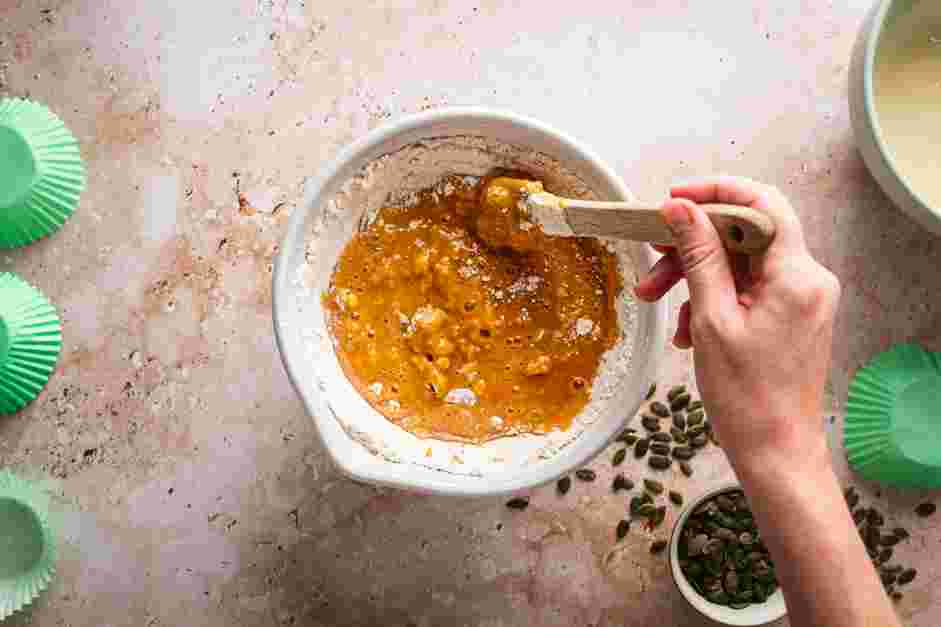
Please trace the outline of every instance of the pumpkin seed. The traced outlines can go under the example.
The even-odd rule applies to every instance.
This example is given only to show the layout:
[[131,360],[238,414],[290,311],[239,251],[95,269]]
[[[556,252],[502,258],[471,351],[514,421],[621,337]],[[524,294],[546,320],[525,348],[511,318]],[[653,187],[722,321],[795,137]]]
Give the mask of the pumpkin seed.
[[630,502],[629,509],[629,513],[634,516],[639,515],[639,511],[640,507],[644,505],[644,501],[641,496],[633,496]]
[[693,438],[698,436],[704,434],[706,430],[704,424],[699,424],[699,425],[688,428],[686,432],[688,437]]
[[670,411],[675,412],[686,408],[691,400],[691,396],[687,393],[683,393],[670,400]]
[[667,399],[672,402],[676,397],[685,393],[686,393],[686,386],[681,384],[673,387],[669,390],[667,394]]
[[936,504],[929,502],[919,504],[915,509],[915,512],[918,516],[923,517],[927,517],[933,515],[936,511]]
[[878,559],[881,563],[885,563],[891,560],[893,553],[893,549],[890,547],[886,547],[879,552]]
[[914,580],[917,575],[917,571],[912,568],[908,568],[899,574],[897,580],[898,585],[906,585],[910,583]]
[[664,491],[664,487],[662,483],[658,481],[653,479],[645,478],[643,481],[644,487],[646,491],[655,495],[661,495]]
[[673,457],[679,460],[688,460],[692,458],[695,454],[694,450],[688,446],[677,446],[679,447],[674,447],[672,451]]
[[622,519],[618,524],[616,528],[616,539],[619,541],[625,537],[629,531],[630,527],[630,521],[628,520]]
[[651,529],[658,527],[662,524],[665,519],[666,515],[666,506],[660,506],[655,509],[654,515],[650,518],[649,525]]
[[672,422],[675,428],[681,431],[685,430],[686,426],[686,419],[682,412],[677,412],[673,414]]
[[893,591],[890,595],[891,599],[895,602],[896,602],[900,601],[903,597],[902,593],[897,591]]
[[616,439],[616,441],[621,442],[629,446],[634,444],[637,441],[638,437],[634,431],[634,429],[629,429],[622,432]]
[[701,433],[690,440],[690,445],[695,448],[701,448],[705,446],[708,442],[708,437],[705,433]]
[[651,545],[650,550],[651,554],[658,554],[666,548],[668,544],[666,540],[661,539],[654,541]]
[[652,495],[646,492],[643,492],[640,496],[642,503],[648,503],[653,504],[654,500]]
[[680,468],[683,474],[687,477],[692,477],[694,473],[692,468],[690,464],[686,461],[680,461]]
[[650,446],[651,452],[656,455],[666,456],[670,454],[671,448],[669,444],[665,444],[660,442],[653,442]]
[[910,536],[909,532],[905,529],[901,527],[897,527],[892,530],[893,534],[897,536],[901,540],[899,541],[909,538]]
[[844,492],[844,496],[848,506],[852,511],[858,504],[859,500],[859,496],[854,487],[850,486]]
[[612,485],[612,489],[615,493],[621,490],[628,491],[634,488],[634,484],[631,480],[626,478],[623,474],[617,474],[614,478]]
[[733,601],[728,604],[728,607],[735,610],[740,610],[745,609],[749,607],[750,603],[746,601]]
[[506,503],[506,506],[511,509],[519,510],[523,510],[527,508],[530,502],[528,497],[517,497],[510,500]]
[[886,586],[894,584],[897,580],[897,576],[893,573],[889,572],[881,572],[880,576],[882,583]]
[[649,447],[649,440],[645,439],[641,439],[637,441],[634,450],[635,458],[639,459],[644,457],[648,451]]
[[656,470],[665,470],[669,468],[672,464],[672,460],[668,457],[661,455],[651,455],[648,461],[648,465],[652,468]]
[[595,480],[597,475],[594,470],[583,468],[575,471],[575,476],[580,480],[586,482],[591,482]]
[[870,508],[867,517],[867,522],[871,525],[876,526],[880,526],[884,525],[884,519],[881,513],[874,508]]
[[688,412],[691,412],[699,410],[703,408],[703,402],[700,400],[695,400],[690,403],[686,408]]
[[568,476],[564,476],[559,479],[556,484],[557,490],[559,494],[563,495],[567,494],[571,487],[571,478]]
[[644,401],[649,401],[655,395],[657,388],[657,383],[655,382],[650,385],[650,386],[645,397]]
[[683,497],[679,492],[670,490],[669,493],[669,498],[672,503],[680,507],[683,503]]
[[670,431],[672,437],[674,441],[678,444],[684,444],[688,442],[688,438],[686,434],[681,430],[673,426]]
[[659,401],[655,401],[650,404],[650,410],[657,416],[663,418],[667,418],[671,417],[671,413],[669,409],[666,405]]
[[661,428],[659,420],[655,416],[643,415],[641,421],[642,426],[649,431],[654,432],[660,431]]
[[650,438],[653,442],[666,443],[670,443],[672,439],[670,435],[664,432],[656,432],[651,435]]
[[880,536],[880,545],[886,547],[891,547],[897,544],[900,540],[897,535],[891,534],[886,534]]
[[622,448],[617,450],[614,455],[611,462],[613,466],[617,466],[624,462],[626,456],[626,452],[627,452],[626,448]]
[[687,427],[693,427],[702,423],[705,417],[704,411],[700,409],[695,411],[689,412],[686,417]]
[[639,507],[637,511],[637,515],[643,517],[649,517],[653,516],[656,512],[656,508],[653,504],[649,503],[644,503]]

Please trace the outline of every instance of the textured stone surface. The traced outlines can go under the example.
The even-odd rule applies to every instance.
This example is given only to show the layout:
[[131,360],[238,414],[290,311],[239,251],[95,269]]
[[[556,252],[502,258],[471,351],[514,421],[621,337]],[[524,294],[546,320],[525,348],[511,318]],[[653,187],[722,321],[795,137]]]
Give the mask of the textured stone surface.
[[[342,479],[332,469],[280,365],[271,332],[271,265],[288,218],[297,208],[303,183],[346,143],[387,119],[446,103],[507,107],[556,125],[597,149],[644,199],[661,199],[670,180],[713,172],[741,173],[778,185],[796,202],[815,253],[844,280],[831,383],[836,429],[849,377],[857,366],[894,342],[912,340],[941,351],[941,245],[893,208],[868,175],[853,145],[845,99],[849,50],[869,0],[737,2],[727,7],[683,0],[581,3],[511,2],[324,2],[293,0],[154,2],[114,0],[0,0],[0,95],[31,96],[59,112],[81,140],[90,180],[79,210],[59,234],[26,249],[0,253],[0,269],[16,271],[43,289],[61,309],[66,347],[55,377],[34,405],[17,415],[0,418],[0,464],[44,480],[59,497],[64,538],[58,577],[47,595],[9,624],[93,626],[352,625],[702,625],[673,589],[664,558],[648,555],[649,536],[637,527],[615,548],[614,530],[629,497],[610,494],[610,450],[592,465],[600,474],[594,485],[576,481],[565,499],[548,487],[536,490],[526,512],[509,511],[500,500],[459,501],[383,492]],[[895,553],[920,570],[899,608],[908,625],[938,625],[939,530],[935,522],[911,519],[912,506],[925,496],[862,485],[861,493],[914,533]],[[709,449],[689,481],[673,469],[671,481],[690,498],[730,472],[719,449]],[[689,356],[669,349],[663,379],[689,378]],[[638,481],[647,471],[630,456],[619,469]]]

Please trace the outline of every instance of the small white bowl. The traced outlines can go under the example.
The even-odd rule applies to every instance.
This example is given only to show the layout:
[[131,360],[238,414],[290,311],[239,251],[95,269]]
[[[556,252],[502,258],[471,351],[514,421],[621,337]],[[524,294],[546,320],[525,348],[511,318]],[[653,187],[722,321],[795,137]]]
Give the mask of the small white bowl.
[[892,26],[900,21],[895,18],[911,9],[915,0],[882,0],[875,3],[862,24],[852,54],[849,75],[849,106],[852,126],[859,151],[872,175],[895,205],[935,235],[941,236],[941,207],[930,206],[899,172],[883,135],[875,103],[873,81],[874,69],[880,50],[880,44],[899,34],[904,36],[905,30]]
[[[417,438],[385,419],[363,400],[341,373],[326,326],[319,296],[326,287],[340,251],[366,214],[357,201],[337,203],[337,193],[358,193],[374,204],[382,201],[390,180],[370,184],[366,175],[415,147],[457,136],[475,136],[482,141],[524,148],[534,159],[521,163],[520,169],[538,172],[547,161],[558,164],[599,197],[612,200],[628,200],[632,196],[621,179],[593,153],[571,138],[543,124],[514,114],[475,108],[447,108],[404,118],[376,129],[344,150],[305,191],[305,204],[294,212],[277,259],[273,282],[273,308],[276,337],[285,368],[313,420],[329,455],[344,474],[361,481],[427,493],[469,496],[506,494],[546,483],[584,464],[604,449],[637,410],[655,374],[665,338],[666,303],[636,303],[631,313],[632,357],[618,361],[614,374],[593,390],[592,413],[574,432],[504,438],[477,447]],[[647,244],[618,244],[638,274],[648,271],[657,256]],[[428,177],[446,166],[438,157],[428,159]],[[472,166],[480,151],[453,160],[457,166]],[[475,174],[464,168],[449,171]],[[624,291],[631,290],[629,277]]]
[[682,529],[690,515],[700,504],[720,494],[735,490],[741,490],[741,485],[736,482],[726,482],[712,488],[697,499],[688,503],[674,524],[670,542],[670,568],[673,581],[686,601],[703,616],[725,625],[736,626],[755,626],[764,625],[784,617],[787,611],[780,586],[764,603],[750,605],[746,608],[739,610],[709,602],[691,586],[680,568],[678,554],[679,541]]

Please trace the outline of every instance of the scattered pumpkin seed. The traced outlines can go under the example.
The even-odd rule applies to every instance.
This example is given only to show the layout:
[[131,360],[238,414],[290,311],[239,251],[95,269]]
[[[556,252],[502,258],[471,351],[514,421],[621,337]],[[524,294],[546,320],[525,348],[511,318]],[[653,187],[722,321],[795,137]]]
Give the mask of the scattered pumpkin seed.
[[691,465],[686,461],[681,461],[680,466],[681,472],[687,477],[692,477],[694,473]]
[[670,432],[673,439],[676,443],[680,444],[684,444],[688,442],[688,438],[686,434],[681,430],[675,427],[672,427]]
[[880,536],[880,545],[886,547],[891,547],[897,544],[900,540],[896,535],[892,534],[885,534]]
[[670,400],[670,411],[675,412],[681,410],[687,407],[691,399],[690,395],[687,393],[683,393]]
[[655,382],[651,384],[645,397],[645,401],[649,401],[655,395],[657,388],[657,383]]
[[695,455],[695,451],[688,446],[679,446],[673,448],[672,453],[674,458],[685,461],[691,459]]
[[670,435],[664,432],[656,432],[651,435],[650,438],[653,442],[670,443],[672,439]]
[[687,428],[694,427],[702,423],[705,417],[703,410],[697,410],[688,413],[686,417],[687,424]]
[[662,552],[666,548],[668,544],[666,540],[661,539],[654,541],[651,545],[650,550],[651,554],[658,554]]
[[614,478],[612,485],[612,491],[617,492],[622,490],[627,491],[633,489],[634,483],[629,479],[627,479],[624,475],[619,473]]
[[665,444],[661,442],[653,442],[650,446],[651,453],[656,455],[667,456],[670,454],[671,448],[669,444]]
[[672,464],[672,460],[668,457],[661,455],[656,455],[654,454],[649,457],[648,461],[648,465],[652,468],[656,470],[665,470],[669,468]]
[[850,486],[844,492],[844,496],[848,506],[852,511],[858,504],[859,500],[859,496],[854,487]]
[[897,591],[893,591],[890,595],[891,599],[895,602],[896,602],[900,601],[903,597],[902,593]]
[[644,457],[648,451],[649,447],[649,441],[647,438],[638,440],[634,448],[635,458],[639,459]]
[[867,517],[867,522],[871,525],[876,526],[880,526],[884,525],[884,519],[881,513],[874,508],[870,508]]
[[559,494],[563,495],[567,494],[571,487],[571,478],[568,476],[564,476],[559,479],[556,486]]
[[669,498],[672,503],[680,507],[683,503],[683,497],[679,492],[670,490],[669,493]]
[[587,482],[591,482],[595,480],[597,475],[594,470],[583,468],[575,471],[575,475],[579,480]]
[[655,401],[650,404],[650,410],[657,416],[663,418],[667,418],[671,417],[671,413],[668,407],[663,403],[659,401]]
[[526,509],[528,506],[530,501],[528,497],[515,497],[507,502],[506,506],[511,509],[522,510]]
[[705,447],[708,442],[709,438],[705,433],[701,433],[701,434],[694,436],[690,441],[691,446],[695,448],[700,448]]
[[630,521],[622,518],[619,522],[616,528],[616,537],[618,541],[622,540],[626,536],[629,531],[630,527]]
[[658,527],[664,522],[666,515],[666,506],[658,506],[655,510],[649,521],[649,526],[651,530]]
[[892,532],[901,540],[899,541],[909,538],[910,536],[909,532],[905,529],[901,527],[895,527]]
[[648,415],[643,415],[641,419],[641,423],[643,427],[649,431],[654,432],[660,431],[661,428],[659,420],[656,417]]
[[630,514],[634,516],[639,515],[639,508],[645,504],[644,499],[640,496],[633,496],[630,502],[629,509]]
[[913,568],[909,568],[899,573],[897,580],[898,585],[906,585],[910,583],[914,580],[917,575],[917,571]]
[[634,444],[638,438],[636,434],[634,429],[629,429],[622,431],[616,439],[616,441],[621,442],[629,446]]
[[886,547],[879,552],[878,559],[881,563],[885,563],[891,560],[893,553],[893,549],[890,547]]
[[664,491],[664,485],[660,482],[653,479],[645,478],[643,482],[645,490],[650,493],[656,495],[661,495]]
[[686,386],[681,384],[673,387],[669,390],[667,394],[667,399],[672,402],[676,397],[685,393],[686,393]]
[[933,515],[936,511],[936,504],[929,502],[919,504],[915,509],[915,512],[918,516],[923,517],[927,517]]
[[884,586],[888,586],[896,583],[898,577],[894,573],[883,571],[880,575],[881,580]]
[[677,412],[673,414],[672,422],[675,428],[681,431],[686,429],[686,418],[682,412]]
[[650,503],[645,503],[640,505],[637,511],[637,515],[644,517],[650,517],[654,515],[656,511],[656,507]]
[[686,408],[688,412],[691,412],[699,410],[703,408],[703,402],[700,400],[695,400],[690,403]]
[[617,466],[621,464],[625,460],[626,456],[627,448],[619,448],[615,453],[613,457],[611,462],[613,466]]

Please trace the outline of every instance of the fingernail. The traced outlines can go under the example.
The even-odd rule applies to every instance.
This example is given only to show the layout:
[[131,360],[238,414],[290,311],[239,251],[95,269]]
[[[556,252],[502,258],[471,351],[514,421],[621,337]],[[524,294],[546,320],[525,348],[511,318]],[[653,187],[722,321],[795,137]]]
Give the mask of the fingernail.
[[693,217],[687,204],[682,202],[669,201],[661,208],[661,213],[671,230],[679,230],[684,229],[693,223]]

